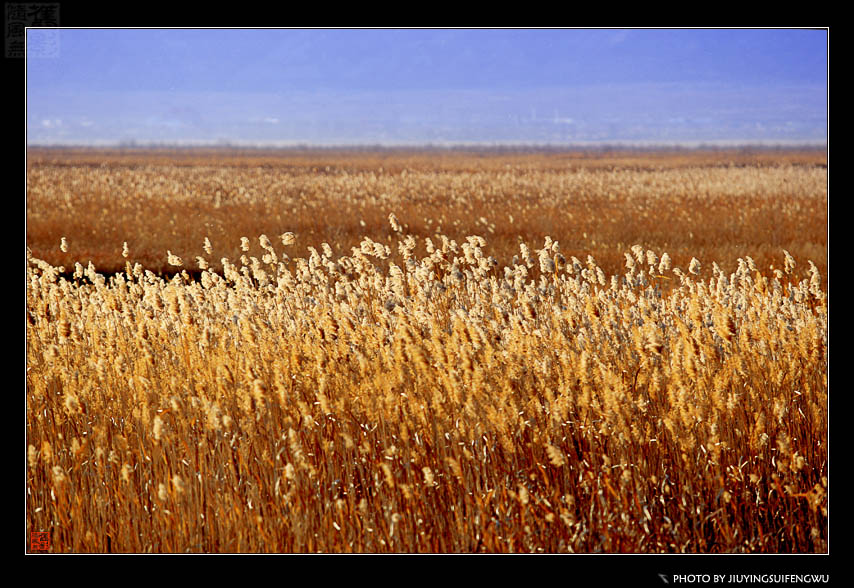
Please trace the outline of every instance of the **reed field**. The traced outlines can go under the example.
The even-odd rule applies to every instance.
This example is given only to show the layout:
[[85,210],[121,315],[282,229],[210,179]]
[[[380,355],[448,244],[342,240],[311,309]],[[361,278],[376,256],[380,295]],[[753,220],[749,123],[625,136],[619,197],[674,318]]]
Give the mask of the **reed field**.
[[26,218],[26,387],[25,468],[27,552],[32,531],[46,533],[53,553],[828,553],[828,367],[827,164],[824,151],[762,150],[583,151],[487,150],[41,150],[28,152]]

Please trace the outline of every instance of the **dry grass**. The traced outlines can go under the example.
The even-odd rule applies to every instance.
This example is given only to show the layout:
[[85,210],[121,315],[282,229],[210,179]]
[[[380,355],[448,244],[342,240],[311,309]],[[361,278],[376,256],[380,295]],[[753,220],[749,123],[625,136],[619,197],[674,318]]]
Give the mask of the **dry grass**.
[[294,157],[288,167],[272,156],[179,161],[110,158],[108,167],[90,167],[81,153],[33,160],[29,176],[27,290],[27,529],[49,532],[56,552],[825,552],[827,548],[827,417],[826,176],[816,161],[736,160],[742,166],[655,155],[618,169],[606,157],[529,154],[415,156],[411,154],[329,154],[329,172],[313,172],[320,155]]
[[[491,252],[503,265],[510,264],[522,241],[541,244],[547,235],[560,241],[563,252],[581,258],[592,254],[606,273],[618,273],[624,265],[624,251],[635,244],[669,253],[675,264],[686,267],[692,256],[718,261],[727,273],[735,270],[735,260],[749,254],[763,269],[778,261],[781,248],[799,259],[812,259],[826,275],[827,178],[824,152],[741,152],[489,153],[448,152],[422,153],[392,150],[381,152],[291,151],[198,152],[194,150],[123,152],[45,150],[29,154],[26,242],[35,256],[67,269],[91,261],[102,272],[122,271],[127,260],[157,272],[169,272],[166,249],[185,259],[185,270],[195,270],[205,237],[213,244],[213,254],[206,256],[218,270],[220,258],[238,259],[240,238],[295,232],[304,255],[305,247],[328,243],[337,255],[345,255],[366,236],[390,246],[393,236],[386,219],[394,210],[409,233],[423,239],[440,233],[460,242],[472,234],[488,238]],[[57,249],[62,235],[74,246],[67,255]],[[119,256],[126,241],[129,258]],[[253,256],[264,252],[253,242]]]

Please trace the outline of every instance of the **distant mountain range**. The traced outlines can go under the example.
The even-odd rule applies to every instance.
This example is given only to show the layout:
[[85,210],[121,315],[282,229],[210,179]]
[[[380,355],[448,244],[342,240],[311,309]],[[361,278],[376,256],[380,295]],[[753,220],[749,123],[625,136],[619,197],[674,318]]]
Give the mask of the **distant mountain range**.
[[710,85],[636,84],[623,86],[593,86],[575,89],[437,91],[244,93],[234,92],[95,92],[84,95],[51,95],[51,103],[63,106],[40,105],[38,95],[31,98],[27,126],[27,144],[98,144],[124,142],[155,142],[277,144],[301,143],[334,144],[360,143],[383,144],[432,143],[508,143],[638,142],[675,143],[735,141],[764,142],[824,142],[827,131],[823,89],[799,86],[777,88],[743,87],[736,90]]
[[140,142],[334,144],[644,142],[822,142],[827,136],[827,79],[826,32],[802,30],[563,30],[559,29],[247,30],[61,30],[56,58],[27,61],[27,144]]

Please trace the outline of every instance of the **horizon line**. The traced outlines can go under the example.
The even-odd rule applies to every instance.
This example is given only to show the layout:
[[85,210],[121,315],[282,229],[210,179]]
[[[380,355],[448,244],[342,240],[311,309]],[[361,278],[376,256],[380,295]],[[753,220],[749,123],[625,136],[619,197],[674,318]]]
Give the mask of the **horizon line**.
[[242,149],[343,149],[347,150],[370,149],[426,149],[431,150],[471,148],[482,149],[506,149],[510,148],[555,150],[561,149],[596,148],[653,149],[740,148],[761,148],[776,149],[791,148],[828,149],[828,140],[774,140],[768,139],[748,140],[724,139],[672,141],[641,141],[633,140],[546,142],[542,141],[429,141],[393,142],[369,141],[353,142],[273,141],[259,142],[221,139],[193,141],[148,141],[125,139],[114,141],[27,143],[26,149],[87,149],[109,148],[132,149],[182,149],[205,148]]

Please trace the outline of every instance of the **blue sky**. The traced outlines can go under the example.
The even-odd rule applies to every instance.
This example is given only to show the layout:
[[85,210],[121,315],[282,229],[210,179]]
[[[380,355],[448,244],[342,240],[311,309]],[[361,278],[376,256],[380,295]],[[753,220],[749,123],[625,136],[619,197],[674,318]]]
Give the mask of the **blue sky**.
[[[788,142],[825,143],[827,131],[827,30],[787,29],[85,29],[28,30],[28,45],[33,48],[27,62],[27,139],[30,144],[105,144],[125,142],[272,144],[502,144]],[[46,39],[53,50],[38,54]]]

